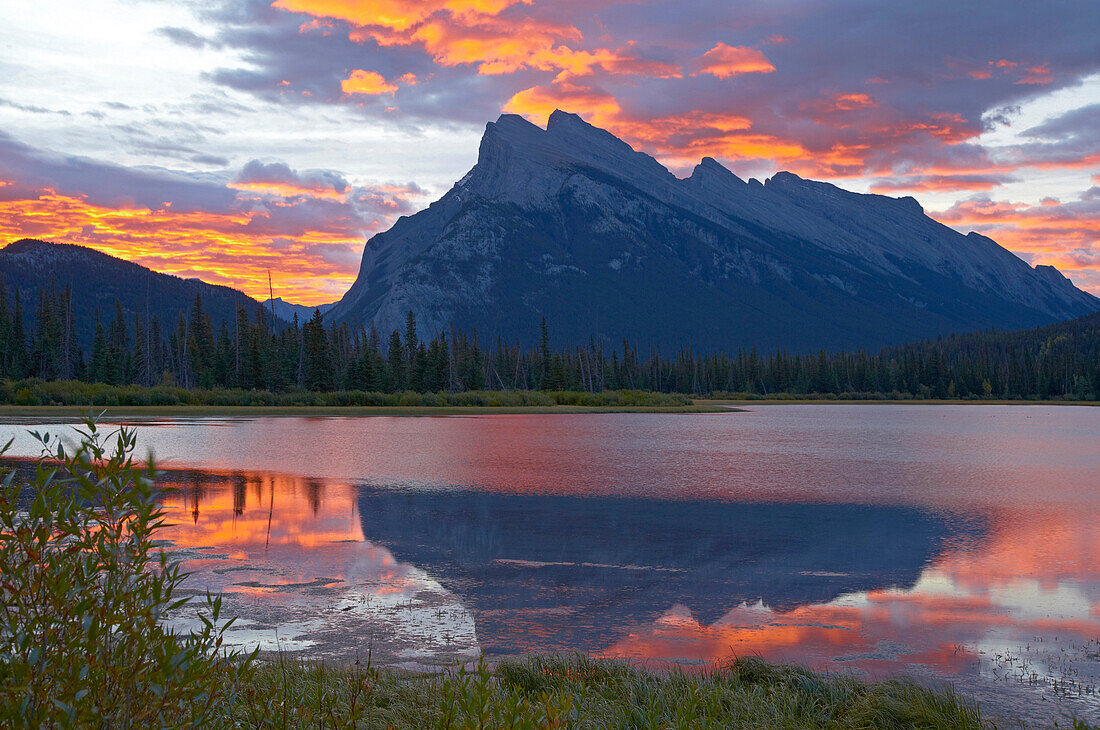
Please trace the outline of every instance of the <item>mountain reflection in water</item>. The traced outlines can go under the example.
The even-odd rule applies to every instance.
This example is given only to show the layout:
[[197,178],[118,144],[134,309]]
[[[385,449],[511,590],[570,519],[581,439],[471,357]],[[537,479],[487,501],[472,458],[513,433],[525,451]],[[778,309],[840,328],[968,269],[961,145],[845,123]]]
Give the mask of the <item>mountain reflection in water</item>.
[[[162,421],[138,424],[139,446],[155,451],[171,486],[169,537],[194,571],[190,589],[226,592],[225,614],[243,617],[232,633],[243,644],[303,650],[307,655],[420,667],[477,656],[561,650],[692,665],[748,654],[880,677],[898,672],[951,681],[1000,714],[1048,722],[1064,710],[1100,722],[1100,447],[1100,409],[1033,406],[814,406],[769,407],[727,416],[639,414],[449,418],[273,418]],[[14,438],[13,456],[37,453],[24,425],[0,426],[0,439]]]
[[694,664],[745,654],[885,677],[900,672],[962,678],[991,673],[1025,687],[1074,677],[1087,693],[1100,638],[1100,534],[1086,514],[1058,507],[1022,520],[1013,512],[962,513],[895,505],[666,501],[631,498],[515,495],[467,490],[386,489],[260,473],[168,471],[161,481],[175,490],[168,502],[171,541],[188,556],[195,589],[221,590],[244,620],[241,641],[349,659],[372,651],[375,661],[418,667],[477,656],[558,651]]
[[364,535],[383,545],[400,561],[420,566],[466,602],[476,618],[481,645],[492,654],[546,650],[604,652],[634,627],[654,621],[673,606],[684,606],[702,624],[712,624],[737,605],[761,603],[779,611],[830,601],[843,594],[892,587],[910,588],[948,541],[972,540],[981,535],[981,526],[955,523],[912,507],[816,504],[726,503],[556,496],[503,495],[465,491],[435,492],[362,489],[358,500]]

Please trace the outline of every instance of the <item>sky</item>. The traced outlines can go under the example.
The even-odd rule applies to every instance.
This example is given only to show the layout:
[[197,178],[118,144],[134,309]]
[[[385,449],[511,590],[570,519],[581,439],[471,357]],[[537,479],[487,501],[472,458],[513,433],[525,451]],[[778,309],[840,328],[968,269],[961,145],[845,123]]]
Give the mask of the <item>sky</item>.
[[576,113],[654,156],[681,177],[708,154],[744,178],[765,178],[782,169],[857,191],[918,198],[929,215],[961,232],[980,231],[1034,264],[1054,264],[1079,286],[1100,295],[1100,4],[1094,0],[1027,2],[818,0],[238,0],[5,0],[0,6],[0,244],[26,236],[86,245],[162,271],[237,287],[265,299],[270,271],[276,296],[308,305],[338,300],[356,276],[366,239],[438,198],[475,163],[483,125],[510,111],[543,126],[555,107]]

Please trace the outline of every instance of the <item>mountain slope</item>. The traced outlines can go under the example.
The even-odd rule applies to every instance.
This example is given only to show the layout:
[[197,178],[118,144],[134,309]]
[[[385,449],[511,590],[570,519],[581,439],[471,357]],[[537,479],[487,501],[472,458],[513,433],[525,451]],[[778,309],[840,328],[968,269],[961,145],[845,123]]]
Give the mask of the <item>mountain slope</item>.
[[689,178],[679,180],[653,159],[576,116],[557,111],[544,130],[512,114],[487,125],[476,165],[443,198],[368,241],[357,281],[327,316],[333,320],[376,325],[383,333],[402,326],[410,308],[426,336],[454,326],[527,342],[537,338],[539,317],[545,316],[557,336],[587,340],[590,335],[669,347],[689,345],[710,350],[752,345],[793,349],[873,347],[957,331],[1035,326],[1100,309],[1100,300],[1076,288],[1051,267],[1033,268],[986,237],[960,234],[928,218],[915,200],[854,193],[780,172],[764,184],[741,180],[710,158],[704,159]]
[[11,298],[17,288],[28,316],[34,312],[39,291],[52,285],[58,290],[71,285],[77,338],[86,349],[90,346],[94,333],[96,310],[106,326],[113,316],[115,299],[120,301],[128,327],[132,328],[134,314],[156,316],[165,332],[174,325],[181,312],[186,316],[191,311],[196,295],[201,295],[204,309],[208,312],[215,327],[224,319],[232,328],[238,306],[243,306],[251,318],[255,318],[259,305],[257,301],[232,288],[155,272],[136,264],[78,245],[50,243],[33,239],[22,239],[0,249],[0,274]]
[[306,322],[312,317],[315,310],[320,310],[323,314],[333,307],[333,303],[311,306],[287,302],[280,297],[268,299],[262,303],[266,312],[273,312],[277,318],[287,322],[292,322],[296,314],[300,322]]

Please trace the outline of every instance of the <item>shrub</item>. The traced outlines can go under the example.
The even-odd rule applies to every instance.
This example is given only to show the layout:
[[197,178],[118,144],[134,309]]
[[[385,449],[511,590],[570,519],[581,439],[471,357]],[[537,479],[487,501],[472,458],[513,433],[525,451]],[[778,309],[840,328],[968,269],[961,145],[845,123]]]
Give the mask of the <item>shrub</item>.
[[82,442],[73,450],[51,436],[31,432],[42,443],[43,455],[30,478],[18,479],[14,470],[5,473],[0,496],[0,726],[200,727],[214,719],[220,703],[231,700],[237,684],[228,680],[249,669],[250,661],[222,650],[223,634],[232,622],[219,626],[220,600],[207,597],[200,630],[182,635],[166,627],[165,617],[189,601],[175,597],[185,574],[153,538],[164,523],[154,486],[152,467],[143,470],[133,465],[134,432],[125,428],[105,435],[90,418],[79,432]]

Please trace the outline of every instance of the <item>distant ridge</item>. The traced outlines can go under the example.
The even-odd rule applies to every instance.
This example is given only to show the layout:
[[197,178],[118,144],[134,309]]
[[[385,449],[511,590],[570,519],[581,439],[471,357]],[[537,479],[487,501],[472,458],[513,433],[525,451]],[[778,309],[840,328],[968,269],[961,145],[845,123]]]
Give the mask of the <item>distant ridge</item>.
[[265,300],[262,304],[268,312],[274,311],[276,317],[287,322],[292,322],[296,314],[300,323],[307,321],[312,317],[315,310],[320,310],[322,315],[333,307],[335,303],[330,303],[312,306],[290,303],[279,297]]
[[181,312],[186,316],[190,311],[196,296],[200,295],[215,327],[224,319],[232,327],[238,307],[243,307],[254,320],[260,303],[233,288],[156,272],[134,263],[80,245],[52,243],[36,239],[20,239],[0,249],[0,274],[11,298],[14,289],[19,291],[25,312],[33,313],[38,292],[52,285],[59,290],[68,285],[72,287],[77,338],[86,349],[90,347],[94,332],[96,311],[100,313],[105,327],[114,315],[115,300],[120,301],[128,327],[133,328],[134,314],[156,316],[165,332],[174,326]]
[[545,130],[511,114],[486,125],[477,164],[438,201],[369,239],[355,284],[327,315],[330,320],[376,326],[382,333],[401,327],[410,309],[426,336],[454,327],[531,343],[538,337],[540,318],[546,317],[557,339],[585,341],[594,334],[613,344],[626,337],[642,345],[669,348],[685,345],[710,351],[752,346],[795,350],[872,348],[954,332],[1032,327],[1100,310],[1100,299],[1078,289],[1052,267],[1032,267],[985,236],[961,234],[927,217],[916,199],[857,194],[781,171],[765,182],[743,181],[712,158],[704,158],[688,179],[678,179],[651,157],[574,115],[555,110]]

